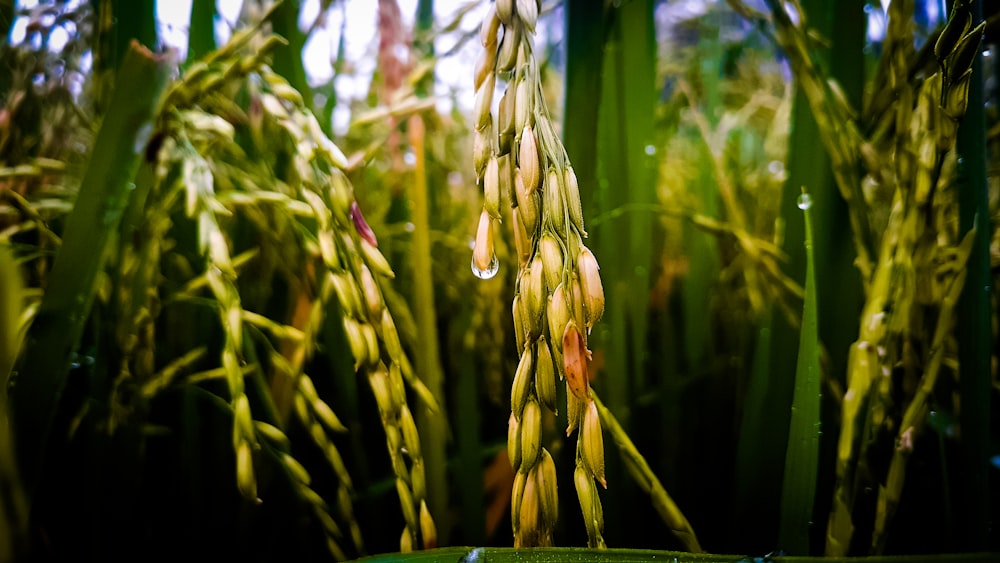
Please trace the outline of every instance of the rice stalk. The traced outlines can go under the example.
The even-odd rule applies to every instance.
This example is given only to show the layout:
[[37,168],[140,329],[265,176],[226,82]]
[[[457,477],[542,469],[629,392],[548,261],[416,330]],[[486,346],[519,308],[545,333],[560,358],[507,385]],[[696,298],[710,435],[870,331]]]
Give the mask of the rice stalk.
[[[512,393],[509,448],[518,474],[512,498],[512,525],[515,546],[550,546],[557,513],[555,473],[551,454],[542,446],[541,407],[554,409],[555,376],[566,377],[569,423],[567,435],[582,424],[586,404],[592,404],[589,393],[587,334],[603,312],[603,293],[596,261],[585,246],[579,189],[573,169],[547,112],[532,48],[534,30],[541,4],[533,0],[503,0],[493,5],[482,24],[480,38],[484,47],[474,80],[476,87],[474,165],[486,196],[473,251],[472,270],[479,278],[492,278],[499,267],[492,234],[501,218],[499,202],[503,189],[509,193],[514,212],[510,216],[521,264],[516,284],[515,319],[524,324],[518,329],[520,359]],[[578,439],[577,464],[593,480],[603,481],[603,434],[596,414],[587,416],[589,432]],[[577,479],[591,547],[603,546],[600,504],[596,493]],[[496,79],[508,80],[495,122],[492,108]],[[541,375],[553,381],[536,381]]]
[[[954,258],[963,254],[953,218],[958,208],[953,186],[957,121],[965,112],[970,75],[969,68],[984,28],[969,25],[968,2],[957,3],[934,47],[938,65],[920,74],[921,59],[913,46],[912,1],[893,2],[889,5],[887,38],[873,91],[891,93],[892,104],[881,103],[879,94],[864,114],[849,107],[833,82],[826,82],[810,58],[805,24],[792,22],[784,5],[768,0],[777,41],[789,57],[816,118],[842,196],[848,203],[866,298],[856,342],[851,346],[847,370],[848,387],[842,403],[843,417],[837,451],[837,482],[827,530],[827,555],[846,555],[854,533],[854,513],[861,489],[877,485],[879,493],[870,550],[879,554],[885,545],[885,532],[902,488],[906,451],[922,429],[924,421],[914,419],[922,401],[919,393],[903,397],[904,403],[897,406],[894,373],[919,388],[936,378],[941,354],[954,355],[954,340],[937,336],[941,326],[948,326],[956,270]],[[878,484],[867,481],[879,435],[897,434],[897,447],[887,476],[873,475]],[[873,229],[874,211],[888,209],[884,227]],[[751,17],[762,17],[737,0],[729,3]],[[862,198],[862,180],[875,188],[866,188]],[[897,420],[899,408],[909,413]]]
[[[305,367],[315,353],[328,313],[339,310],[356,371],[367,378],[379,407],[403,511],[413,546],[434,544],[433,520],[423,504],[426,492],[420,448],[412,446],[418,434],[406,405],[405,382],[414,380],[379,286],[393,274],[361,212],[345,173],[347,159],[323,132],[298,92],[264,65],[272,50],[282,44],[276,37],[261,37],[239,31],[228,45],[193,64],[166,96],[155,134],[156,175],[144,211],[150,219],[138,222],[144,232],[139,247],[126,252],[121,262],[125,280],[135,280],[125,328],[145,327],[146,339],[126,342],[120,381],[139,380],[149,397],[174,384],[189,384],[222,377],[233,416],[232,438],[236,461],[236,482],[245,499],[258,503],[257,477],[262,450],[281,446],[284,452],[276,458],[325,533],[332,556],[343,560],[345,537],[359,554],[364,549],[352,506],[352,480],[331,434],[347,431],[327,402],[321,398]],[[135,360],[145,350],[151,353],[153,324],[161,309],[183,300],[213,307],[222,337],[216,365],[185,377],[178,374],[204,361],[193,355],[154,373],[148,360],[140,371]],[[180,208],[197,230],[197,254],[203,262],[179,288],[159,301],[155,276],[169,240],[172,213]],[[248,309],[248,290],[241,277],[247,273],[285,276],[298,293],[303,316],[282,320]],[[327,502],[309,487],[308,474],[286,450],[285,426],[294,422],[302,426],[337,478],[336,499]],[[259,246],[236,254],[231,224],[246,219],[261,234]],[[249,156],[270,146],[288,155],[283,168],[265,161],[246,164]],[[272,392],[252,401],[245,378],[262,379],[267,374]],[[240,90],[250,97],[248,108],[233,103],[232,93]],[[350,529],[349,535],[331,516],[334,510]],[[255,397],[267,388],[256,383]],[[416,384],[417,393],[425,398],[425,389]],[[265,364],[256,359],[261,348]]]
[[[603,513],[595,481],[606,487],[602,419],[590,387],[588,335],[604,313],[604,292],[597,260],[586,246],[579,183],[545,103],[533,48],[534,27],[542,4],[533,0],[502,0],[494,4],[482,23],[480,38],[483,48],[474,78],[476,97],[473,118],[475,125],[473,156],[475,170],[485,196],[472,257],[472,271],[479,278],[492,278],[499,268],[493,233],[503,216],[499,205],[506,191],[513,209],[506,217],[513,230],[519,265],[513,307],[519,362],[512,385],[508,440],[509,459],[517,472],[512,497],[512,526],[515,547],[551,545],[557,511],[555,474],[552,457],[542,445],[541,408],[555,412],[555,377],[566,382],[567,437],[578,427],[575,482],[590,546],[604,548]],[[495,116],[492,109],[497,81],[507,82]]]

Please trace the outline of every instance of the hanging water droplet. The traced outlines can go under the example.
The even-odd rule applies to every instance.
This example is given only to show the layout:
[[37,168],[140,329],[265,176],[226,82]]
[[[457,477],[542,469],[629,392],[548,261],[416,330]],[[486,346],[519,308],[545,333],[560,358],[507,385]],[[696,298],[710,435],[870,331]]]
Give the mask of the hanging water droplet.
[[497,273],[499,269],[499,262],[495,254],[494,254],[491,259],[487,268],[483,269],[478,268],[473,258],[471,261],[471,269],[473,273],[477,278],[485,280],[493,278]]
[[806,210],[810,208],[812,203],[810,194],[804,193],[799,196],[797,200],[797,204],[798,208],[802,210]]

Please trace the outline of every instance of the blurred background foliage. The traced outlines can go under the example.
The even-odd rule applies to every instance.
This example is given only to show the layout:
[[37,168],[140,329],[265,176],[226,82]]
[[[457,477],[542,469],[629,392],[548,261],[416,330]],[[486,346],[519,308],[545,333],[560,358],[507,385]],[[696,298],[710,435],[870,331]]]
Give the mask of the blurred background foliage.
[[[861,340],[875,277],[856,255],[864,247],[873,268],[896,205],[924,209],[910,199],[894,203],[895,181],[907,174],[897,154],[920,88],[937,69],[934,47],[952,4],[941,0],[878,2],[668,0],[543,2],[536,44],[548,98],[578,176],[591,246],[602,266],[608,311],[591,336],[593,384],[686,516],[705,550],[712,553],[909,554],[1000,550],[1000,432],[996,300],[1000,142],[997,5],[982,2],[983,34],[970,83],[968,119],[958,131],[960,157],[945,146],[933,162],[934,206],[926,219],[941,249],[929,273],[894,278],[888,288],[911,282],[918,297],[892,299],[876,312],[885,315],[913,306],[913,327],[892,343],[878,341],[880,376],[891,390],[867,397],[862,409],[886,408],[881,423],[868,418],[851,492],[849,543],[832,549],[827,527],[838,488],[838,448],[853,344]],[[181,73],[267,13],[266,29],[288,40],[270,54],[270,67],[296,89],[322,129],[346,153],[345,174],[396,278],[379,284],[407,356],[439,408],[408,392],[421,435],[429,504],[441,545],[508,545],[512,473],[505,449],[509,386],[517,363],[510,306],[516,269],[508,229],[498,241],[499,275],[485,282],[471,275],[468,260],[481,201],[471,157],[473,63],[487,0],[286,1],[270,12],[265,2],[194,2],[188,20],[168,19],[164,2],[99,0],[22,3],[1,0],[0,129],[0,375],[29,376],[32,366],[14,363],[44,291],[99,128],[119,109],[110,103],[131,38],[158,52],[182,44]],[[46,492],[32,500],[21,492],[13,442],[34,440],[36,430],[0,422],[0,559],[74,552],[99,558],[158,555],[139,550],[168,545],[174,554],[206,544],[215,555],[253,559],[327,559],[321,526],[290,488],[273,487],[259,506],[240,501],[233,471],[231,415],[189,399],[212,384],[179,376],[128,429],[115,431],[83,415],[80,405],[112,409],[122,398],[107,387],[102,339],[115,321],[109,273],[96,281],[96,304],[85,316],[53,424],[62,467],[45,469]],[[364,539],[347,556],[397,551],[404,522],[375,396],[356,376],[342,329],[326,328],[308,368],[318,390],[350,432],[334,437],[352,479],[353,520]],[[804,186],[811,195],[822,396],[812,519],[804,524],[805,544],[788,536],[781,514],[791,410],[806,274],[804,220],[795,202]],[[609,440],[608,489],[602,493],[608,546],[681,549]],[[219,339],[204,311],[191,308],[157,321],[157,369],[205,339]],[[555,420],[545,421],[563,488],[555,545],[583,545],[587,539],[569,484],[574,463]],[[933,361],[944,363],[910,443],[900,444],[904,415]],[[330,507],[339,503],[335,473],[316,451],[293,449]],[[241,278],[245,300],[273,313],[295,302],[294,292],[250,279]],[[932,338],[947,296],[954,269],[965,271],[967,290],[942,341]],[[830,159],[829,116],[859,132],[854,160]],[[804,87],[796,55],[807,55],[825,96],[837,109],[824,115]],[[873,539],[880,496],[898,485],[897,507],[881,540]],[[843,195],[845,176],[865,201],[861,234]],[[889,475],[901,447],[908,457],[905,485]],[[974,221],[978,228],[971,251],[959,243]],[[191,248],[193,233],[173,232],[179,249]],[[774,15],[789,9],[799,37]],[[294,445],[306,430],[287,430]],[[796,36],[802,51],[788,51]]]

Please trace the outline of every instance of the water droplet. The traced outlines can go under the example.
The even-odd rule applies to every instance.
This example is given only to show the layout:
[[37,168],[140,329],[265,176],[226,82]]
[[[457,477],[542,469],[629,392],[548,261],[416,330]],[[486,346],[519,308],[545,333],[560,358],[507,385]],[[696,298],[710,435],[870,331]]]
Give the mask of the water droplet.
[[797,200],[797,204],[798,208],[802,210],[806,210],[810,208],[812,204],[811,198],[808,193],[804,193],[799,196]]
[[483,269],[478,268],[474,259],[471,262],[471,269],[473,273],[477,278],[485,280],[493,278],[497,273],[499,269],[499,261],[494,253],[487,268]]
[[652,156],[656,154],[656,148],[654,145],[650,144],[645,146],[645,154]]

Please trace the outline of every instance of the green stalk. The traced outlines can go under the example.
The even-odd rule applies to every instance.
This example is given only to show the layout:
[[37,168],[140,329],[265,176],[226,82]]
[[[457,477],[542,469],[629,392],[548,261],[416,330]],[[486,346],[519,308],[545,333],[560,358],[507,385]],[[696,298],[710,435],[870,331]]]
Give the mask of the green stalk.
[[214,21],[217,11],[216,2],[211,0],[207,1],[202,0],[192,2],[187,60],[188,63],[199,59],[216,48],[214,25]]
[[[407,127],[416,160],[411,196],[413,232],[411,257],[413,281],[414,315],[421,345],[415,348],[417,373],[440,407],[436,410],[423,401],[416,413],[426,471],[428,508],[437,522],[438,541],[439,545],[447,545],[450,531],[447,461],[447,442],[450,437],[447,422],[447,410],[444,392],[444,374],[440,358],[432,263],[430,212],[431,205],[428,178],[425,124],[421,116],[410,117]],[[433,0],[418,0],[414,35],[427,38],[433,26]],[[418,55],[430,60],[433,56],[433,41],[415,44],[414,48]],[[432,85],[426,82],[418,86],[418,95],[425,95]]]
[[779,545],[790,553],[808,555],[810,544],[810,529],[813,525],[813,511],[817,479],[820,431],[820,375],[816,283],[810,197],[804,190],[798,204],[804,209],[805,225],[806,274],[804,306],[800,334],[799,348],[784,473],[779,538]]
[[592,397],[598,408],[599,417],[605,430],[613,439],[621,454],[626,466],[634,481],[649,495],[654,507],[675,536],[681,541],[687,550],[693,553],[702,553],[702,549],[690,523],[664,488],[657,477],[613,414],[602,403],[596,393],[592,391]]
[[21,371],[11,392],[13,422],[22,474],[28,479],[27,488],[30,496],[42,467],[52,424],[67,377],[72,357],[80,340],[94,298],[97,276],[103,268],[108,250],[129,198],[132,184],[155,113],[156,104],[169,78],[174,63],[167,57],[158,57],[134,42],[122,63],[111,105],[114,110],[105,117],[84,176],[73,212],[69,215],[39,311],[29,333]]
[[449,523],[446,517],[448,508],[448,492],[446,446],[448,431],[445,416],[444,378],[439,355],[439,339],[435,303],[430,234],[428,181],[427,177],[424,121],[418,114],[410,118],[408,125],[410,140],[416,159],[413,176],[412,193],[412,219],[414,226],[411,257],[414,292],[414,313],[421,345],[415,349],[417,372],[442,409],[435,411],[423,402],[416,413],[426,471],[428,508],[438,521],[439,543],[446,544],[449,533]]
[[[957,337],[959,350],[961,410],[963,485],[965,500],[961,528],[966,531],[962,546],[969,551],[989,549],[990,525],[989,460],[991,373],[991,298],[989,205],[988,198],[983,80],[983,58],[980,50],[973,61],[966,113],[958,131],[957,148],[960,163],[956,188],[959,196],[959,221],[961,233],[975,229],[973,249],[967,263],[967,275],[958,306]],[[982,19],[982,2],[974,0],[971,6],[973,20],[970,27],[975,27]]]

